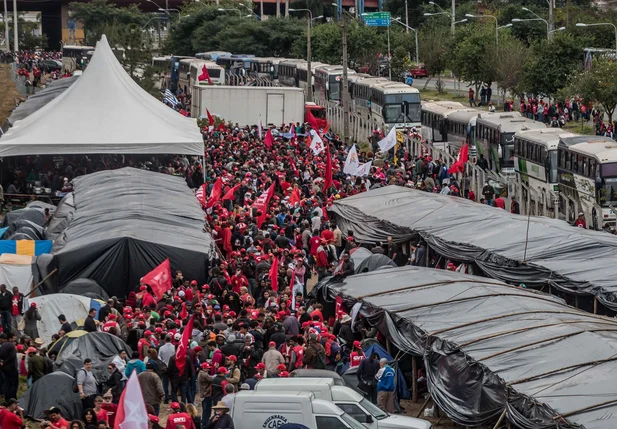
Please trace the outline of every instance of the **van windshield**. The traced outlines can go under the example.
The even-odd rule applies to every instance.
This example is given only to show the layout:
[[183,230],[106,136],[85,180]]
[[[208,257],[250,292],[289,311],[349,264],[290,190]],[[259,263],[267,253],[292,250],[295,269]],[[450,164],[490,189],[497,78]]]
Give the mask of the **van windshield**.
[[352,417],[346,413],[344,413],[339,417],[341,417],[343,421],[347,424],[353,429],[366,429],[366,427],[364,426]]
[[389,415],[371,402],[365,398],[364,397],[360,403],[361,408],[362,407],[370,413],[375,419],[380,420],[387,418]]

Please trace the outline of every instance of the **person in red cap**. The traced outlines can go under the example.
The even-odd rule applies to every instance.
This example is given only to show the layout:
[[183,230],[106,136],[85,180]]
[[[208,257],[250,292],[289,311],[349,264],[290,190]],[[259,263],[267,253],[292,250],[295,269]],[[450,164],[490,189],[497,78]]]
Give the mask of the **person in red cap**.
[[116,319],[116,315],[110,312],[107,316],[105,323],[102,325],[101,329],[103,332],[110,333],[114,335],[119,336],[120,334],[120,326],[117,322]]
[[198,374],[197,381],[198,390],[199,394],[202,399],[202,422],[209,417],[211,413],[212,401],[212,384],[214,377],[209,374],[210,366],[208,362],[204,362],[200,364],[200,370]]
[[192,419],[187,413],[181,412],[181,408],[179,402],[172,402],[170,407],[173,412],[174,413],[169,415],[165,429],[177,429],[177,425],[182,425],[186,429],[196,429]]
[[328,257],[328,247],[326,239],[321,239],[320,244],[317,249],[315,257],[317,270],[318,274],[318,280],[321,280],[326,274],[327,270],[329,266]]
[[225,394],[225,387],[228,383],[226,377],[228,370],[224,367],[220,367],[216,370],[216,374],[212,381],[212,403],[217,403],[222,399]]
[[237,391],[241,378],[241,374],[240,370],[237,366],[237,358],[235,355],[231,355],[226,358],[226,366],[228,371],[227,374],[227,382],[234,386],[235,391]]
[[350,354],[350,367],[356,367],[360,365],[365,356],[362,349],[360,341],[354,341],[353,344],[353,350]]
[[276,348],[276,343],[272,340],[268,345],[269,349],[264,354],[262,358],[262,362],[265,366],[269,377],[273,377],[279,373],[278,366],[285,364],[285,360],[283,356]]

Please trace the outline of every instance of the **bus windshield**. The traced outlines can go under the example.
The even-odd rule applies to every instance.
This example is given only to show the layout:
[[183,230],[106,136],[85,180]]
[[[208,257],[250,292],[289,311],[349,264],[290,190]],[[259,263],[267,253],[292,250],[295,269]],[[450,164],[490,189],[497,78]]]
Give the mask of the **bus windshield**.
[[550,160],[550,164],[549,183],[558,183],[558,174],[557,170],[558,158],[558,151],[556,150],[552,150],[550,151],[549,152]]
[[514,167],[514,133],[505,133],[502,135],[501,146],[501,160],[500,162],[502,167]]
[[598,197],[600,205],[605,208],[617,205],[617,178],[605,178],[604,181],[603,186],[600,188]]
[[410,122],[413,123],[421,121],[421,107],[420,103],[397,104],[386,104],[383,108],[383,116],[385,123],[389,124],[398,123],[406,123]]
[[340,82],[336,81],[330,81],[329,86],[330,87],[329,92],[329,99],[332,100],[340,100]]

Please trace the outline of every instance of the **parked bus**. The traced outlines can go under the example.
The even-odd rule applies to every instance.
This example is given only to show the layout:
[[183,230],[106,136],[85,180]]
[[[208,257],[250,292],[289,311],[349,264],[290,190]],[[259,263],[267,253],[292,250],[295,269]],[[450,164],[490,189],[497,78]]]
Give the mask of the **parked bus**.
[[401,83],[388,81],[387,83],[378,83],[372,88],[371,101],[371,110],[374,118],[380,126],[389,128],[393,126],[397,128],[421,127],[421,105],[420,94],[417,89]]
[[584,215],[588,228],[599,230],[607,226],[616,227],[616,213],[614,208],[617,204],[617,142],[608,137],[598,136],[579,136],[560,139],[558,147],[558,171],[559,189],[563,202],[560,208],[563,214],[567,214],[566,220],[572,222],[580,212]]
[[192,93],[192,89],[194,85],[202,86],[206,86],[210,85],[207,79],[200,80],[199,76],[203,75],[203,69],[205,66],[207,70],[213,85],[225,85],[225,71],[222,67],[211,61],[199,60],[191,62],[189,76],[189,93]]
[[254,77],[265,78],[270,80],[274,80],[278,78],[279,63],[285,60],[284,58],[277,58],[271,57],[269,58],[252,58],[249,62],[250,66],[249,71],[249,76]]
[[232,54],[233,53],[222,51],[208,51],[210,52],[199,53],[195,54],[195,58],[200,59],[209,60],[215,62],[219,56],[231,56]]
[[88,46],[64,45],[62,48],[62,62],[63,70],[71,73],[78,68],[82,69],[86,66],[96,47]]

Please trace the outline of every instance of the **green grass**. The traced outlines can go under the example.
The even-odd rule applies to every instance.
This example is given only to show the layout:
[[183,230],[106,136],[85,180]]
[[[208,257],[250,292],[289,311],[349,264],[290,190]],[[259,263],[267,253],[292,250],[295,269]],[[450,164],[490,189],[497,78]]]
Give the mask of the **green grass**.
[[566,124],[562,129],[575,133],[586,135],[595,135],[595,131],[594,127],[578,122],[571,121]]
[[466,96],[458,97],[455,91],[450,92],[446,91],[442,93],[438,93],[435,89],[431,88],[427,88],[426,90],[422,90],[422,85],[417,87],[420,91],[421,98],[424,100],[443,101],[453,101],[466,102],[468,101]]

